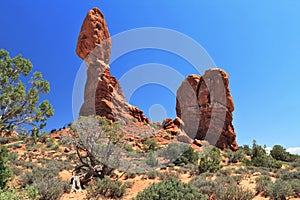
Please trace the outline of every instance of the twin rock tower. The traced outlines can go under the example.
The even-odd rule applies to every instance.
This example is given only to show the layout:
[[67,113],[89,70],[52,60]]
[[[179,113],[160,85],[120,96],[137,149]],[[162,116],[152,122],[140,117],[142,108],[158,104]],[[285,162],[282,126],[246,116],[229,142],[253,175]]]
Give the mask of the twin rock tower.
[[[223,70],[219,69],[209,69],[202,76],[194,74],[188,76],[177,90],[176,99],[176,110],[177,118],[173,120],[167,118],[163,123],[163,128],[167,129],[175,127],[192,139],[205,140],[221,149],[228,148],[233,150],[237,150],[236,136],[232,122],[233,118],[234,105],[230,91],[228,86],[229,82],[228,74]],[[110,120],[115,121],[129,119],[142,126],[143,125],[152,123],[138,107],[131,105],[126,101],[120,85],[117,79],[111,75],[109,63],[112,43],[107,25],[104,16],[98,8],[93,8],[88,13],[83,23],[78,39],[76,50],[77,55],[84,60],[87,67],[87,78],[84,93],[84,102],[80,111],[80,116],[98,115],[103,116]]]

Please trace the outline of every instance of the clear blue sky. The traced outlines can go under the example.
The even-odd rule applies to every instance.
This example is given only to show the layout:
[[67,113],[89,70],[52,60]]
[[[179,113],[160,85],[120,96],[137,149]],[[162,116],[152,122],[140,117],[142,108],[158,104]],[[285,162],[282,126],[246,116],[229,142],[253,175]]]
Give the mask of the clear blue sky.
[[[233,0],[223,1],[173,0],[163,1],[159,0],[145,1],[126,0],[98,1],[61,0],[41,1],[32,0],[20,1],[13,0],[7,1],[1,0],[0,13],[0,47],[7,50],[14,56],[20,53],[25,57],[30,59],[34,65],[34,70],[41,71],[51,84],[51,92],[47,97],[55,108],[55,116],[48,121],[47,130],[59,128],[72,121],[72,91],[76,74],[82,62],[75,53],[75,49],[78,35],[83,20],[88,10],[94,7],[99,7],[105,15],[111,35],[134,28],[145,27],[162,27],[172,29],[185,34],[194,39],[205,48],[215,62],[217,66],[227,71],[230,77],[230,87],[235,104],[234,123],[239,144],[250,144],[254,138],[260,143],[269,146],[280,144],[286,147],[300,147],[300,94],[299,90],[300,82],[300,1],[296,0],[282,1],[243,1]],[[146,51],[133,52],[118,59],[112,66],[112,72],[118,79],[127,71],[137,65],[154,62],[163,64],[177,68],[184,75],[194,72],[186,62],[177,56],[160,51]],[[175,95],[166,89],[155,85],[148,85],[137,90],[131,99],[132,103],[143,109],[147,113],[152,104],[161,104],[166,108],[167,116],[175,117]]]

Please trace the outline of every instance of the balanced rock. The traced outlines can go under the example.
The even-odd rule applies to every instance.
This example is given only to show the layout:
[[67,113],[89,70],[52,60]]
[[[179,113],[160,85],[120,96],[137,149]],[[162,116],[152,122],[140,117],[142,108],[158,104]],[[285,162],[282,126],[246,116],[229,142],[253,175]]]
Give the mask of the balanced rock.
[[196,139],[205,140],[214,145],[222,149],[229,148],[233,150],[237,150],[238,146],[236,142],[236,136],[232,122],[232,114],[234,107],[228,84],[229,84],[229,79],[227,73],[220,69],[211,69],[206,71],[203,76],[195,75],[189,75],[182,83],[177,92],[177,97],[176,110],[177,116],[181,118],[184,123],[183,129],[191,138]]
[[108,65],[110,58],[111,47],[112,43],[106,22],[102,13],[98,8],[94,8],[89,11],[83,23],[78,39],[76,50],[77,55],[84,60],[87,67],[87,78],[84,93],[84,102],[80,110],[80,116],[85,116],[96,115],[103,116],[113,121],[136,118],[137,122],[149,123],[149,119],[138,108],[127,103],[118,80],[110,74],[110,66]]
[[107,64],[109,62],[111,49],[112,44],[109,31],[106,22],[102,13],[98,8],[92,8],[88,13],[82,25],[80,33],[78,39],[76,50],[77,55],[82,59],[86,59],[86,58],[91,52],[96,55],[99,59],[103,61]]

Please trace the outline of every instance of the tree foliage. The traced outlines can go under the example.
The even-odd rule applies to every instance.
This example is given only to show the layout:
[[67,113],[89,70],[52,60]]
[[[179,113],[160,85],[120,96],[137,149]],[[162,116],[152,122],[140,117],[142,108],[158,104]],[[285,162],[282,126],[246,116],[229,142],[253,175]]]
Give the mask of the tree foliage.
[[[25,125],[30,125],[36,129],[40,129],[44,127],[48,118],[54,115],[54,112],[50,103],[46,100],[39,103],[40,95],[49,93],[50,89],[50,85],[48,81],[45,80],[40,72],[34,72],[29,81],[29,84],[24,84],[24,80],[28,77],[32,70],[32,63],[27,59],[23,58],[19,55],[13,58],[10,57],[8,52],[0,48],[0,131],[4,129],[8,130],[24,128]],[[30,88],[25,87],[30,84]]]
[[279,161],[277,161],[269,155],[267,155],[265,148],[257,144],[255,140],[253,142],[251,158],[251,163],[248,163],[258,167],[263,167],[280,169],[282,167],[282,163]]
[[0,148],[0,189],[4,189],[6,187],[11,175],[11,172],[7,164],[8,151],[7,148],[8,147],[2,146]]

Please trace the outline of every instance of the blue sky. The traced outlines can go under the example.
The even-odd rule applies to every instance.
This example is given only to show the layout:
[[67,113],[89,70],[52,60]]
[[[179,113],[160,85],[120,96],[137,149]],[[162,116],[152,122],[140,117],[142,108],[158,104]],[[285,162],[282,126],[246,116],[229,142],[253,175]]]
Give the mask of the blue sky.
[[[17,0],[6,1],[1,0],[0,13],[0,47],[7,50],[14,56],[20,53],[25,57],[30,59],[34,65],[34,70],[41,71],[46,79],[51,82],[51,93],[45,97],[50,100],[55,110],[55,116],[48,121],[47,130],[61,127],[73,120],[72,109],[72,92],[76,74],[82,63],[75,53],[77,39],[84,17],[90,8],[99,7],[105,15],[111,35],[117,34],[123,31],[143,27],[161,27],[175,30],[192,38],[205,48],[218,67],[227,71],[230,77],[230,87],[235,104],[234,123],[239,144],[251,144],[253,139],[268,146],[280,144],[286,147],[300,147],[300,106],[299,78],[300,70],[300,2],[296,0],[282,1],[206,1],[192,0],[188,1],[174,0],[161,1],[157,0],[149,1],[122,0],[100,1],[59,0],[43,1],[29,0],[25,1]],[[182,58],[167,52],[155,50],[133,51],[121,57],[111,65],[112,74],[119,78],[129,70],[139,65],[150,63],[158,63],[173,67],[183,75],[194,73],[193,67]],[[136,90],[131,98],[130,102],[140,107],[149,115],[148,110],[152,105],[161,104],[166,110],[166,114],[170,117],[175,117],[175,95],[169,90],[158,85],[146,85]]]

